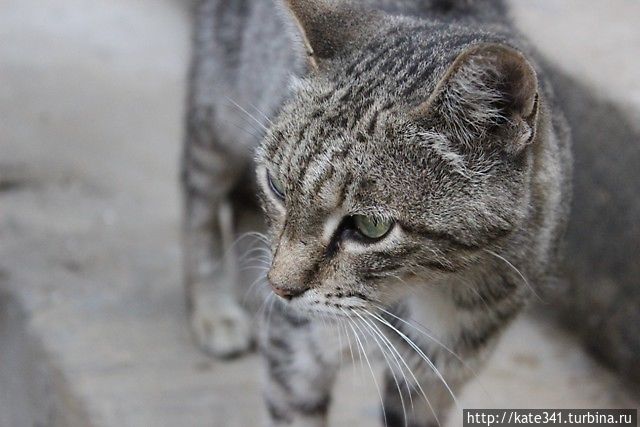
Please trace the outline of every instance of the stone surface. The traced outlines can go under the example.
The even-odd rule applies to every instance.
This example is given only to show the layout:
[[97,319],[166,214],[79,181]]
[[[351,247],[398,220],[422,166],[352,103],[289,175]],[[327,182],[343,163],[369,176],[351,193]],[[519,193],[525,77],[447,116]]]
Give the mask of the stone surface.
[[[5,0],[0,9],[0,286],[0,427],[45,426],[208,426],[241,427],[262,425],[259,360],[255,355],[224,363],[210,360],[192,345],[186,320],[179,274],[177,163],[180,147],[184,73],[189,50],[187,2],[164,0]],[[617,379],[586,356],[575,340],[539,315],[529,314],[518,320],[505,336],[489,366],[465,391],[460,399],[464,407],[638,407],[640,403],[625,390]],[[637,1],[619,0],[607,2],[576,0],[517,1],[515,11],[523,27],[550,57],[600,90],[638,108],[640,104],[640,81],[636,80],[640,31],[636,24],[640,11]],[[368,373],[346,368],[339,380],[331,426],[374,426],[378,415],[377,397]],[[450,422],[459,426],[459,413]]]

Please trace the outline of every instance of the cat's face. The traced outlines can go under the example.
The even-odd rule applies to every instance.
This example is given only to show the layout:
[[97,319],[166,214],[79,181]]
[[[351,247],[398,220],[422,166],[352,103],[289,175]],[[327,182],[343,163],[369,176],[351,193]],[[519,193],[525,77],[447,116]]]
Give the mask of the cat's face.
[[[461,49],[455,57],[446,56],[436,63],[421,37],[389,31],[359,50],[319,68],[294,86],[292,97],[273,123],[257,155],[257,173],[272,240],[273,263],[267,276],[276,293],[289,300],[291,305],[305,311],[348,315],[353,307],[372,308],[394,302],[406,295],[416,283],[435,282],[449,275],[459,274],[485,257],[483,250],[506,238],[521,223],[527,211],[530,162],[525,145],[535,136],[531,118],[535,113],[535,92],[524,86],[535,84],[535,74],[516,51],[491,44]],[[397,50],[395,61],[377,53],[387,45],[402,49],[402,42],[425,50],[420,56]],[[516,82],[525,93],[515,93],[505,75]]]

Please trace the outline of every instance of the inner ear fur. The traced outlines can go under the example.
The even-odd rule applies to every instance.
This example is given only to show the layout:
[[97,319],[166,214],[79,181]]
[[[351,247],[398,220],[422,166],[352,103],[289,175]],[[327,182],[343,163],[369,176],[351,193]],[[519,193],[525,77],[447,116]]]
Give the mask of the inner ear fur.
[[538,81],[534,68],[521,52],[509,46],[498,44],[482,44],[470,48],[458,55],[436,87],[429,99],[413,112],[413,116],[450,135],[466,145],[476,144],[480,141],[489,139],[501,145],[506,152],[519,152],[535,138],[538,109]]

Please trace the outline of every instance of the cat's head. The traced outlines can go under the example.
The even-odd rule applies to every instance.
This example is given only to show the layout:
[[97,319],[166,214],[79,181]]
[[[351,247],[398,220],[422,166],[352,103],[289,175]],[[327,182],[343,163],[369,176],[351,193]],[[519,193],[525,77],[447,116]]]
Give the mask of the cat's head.
[[416,278],[425,283],[458,274],[485,259],[485,250],[508,240],[528,216],[533,149],[538,125],[538,84],[535,71],[522,54],[502,42],[499,37],[437,23],[422,22],[359,10],[336,2],[292,0],[286,2],[309,55],[310,74],[293,84],[292,94],[271,127],[257,155],[257,176],[272,238],[273,262],[267,277],[276,293],[306,312],[348,313],[351,308],[390,303],[405,295]]

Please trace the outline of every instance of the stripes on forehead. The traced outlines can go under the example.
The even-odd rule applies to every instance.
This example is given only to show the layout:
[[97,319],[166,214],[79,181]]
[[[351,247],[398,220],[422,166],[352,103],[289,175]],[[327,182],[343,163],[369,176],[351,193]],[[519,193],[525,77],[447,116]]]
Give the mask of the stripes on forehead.
[[[285,105],[285,109],[280,114],[280,121],[271,136],[263,150],[265,156],[273,163],[279,165],[286,165],[287,161],[291,156],[293,151],[301,147],[302,143],[305,138],[307,130],[313,123],[313,119],[320,115],[325,108],[325,102],[330,99],[333,93],[333,87],[329,88],[322,88],[322,91],[304,102],[315,106],[315,110],[309,115],[300,109],[300,105],[293,104]],[[305,119],[304,123],[301,123],[301,119]]]
[[[286,179],[299,191],[312,195],[317,193],[324,182],[331,178],[336,169],[334,163],[336,156],[346,158],[353,144],[364,141],[374,132],[380,113],[392,109],[393,103],[388,98],[380,95],[389,89],[385,86],[394,84],[387,82],[389,75],[398,74],[412,63],[415,55],[410,55],[402,61],[398,61],[391,55],[384,54],[396,49],[406,52],[411,43],[410,37],[404,37],[396,39],[388,39],[386,45],[378,47],[382,54],[373,56],[379,58],[386,57],[384,61],[370,61],[359,57],[358,63],[370,64],[372,68],[366,72],[358,65],[351,67],[352,74],[342,84],[338,81],[338,88],[319,103],[312,99],[307,101],[316,105],[311,113],[307,113],[305,124],[299,125],[294,139],[287,141],[287,150],[282,150],[279,157],[286,166]],[[340,193],[345,193],[347,189],[341,189]]]
[[[351,161],[350,156],[354,143],[348,140],[342,139],[335,141],[322,155],[318,156],[310,161],[306,170],[306,173],[301,182],[301,196],[313,199],[320,198],[325,204],[325,208],[332,209],[341,206],[347,191],[346,191],[351,181],[351,174],[349,165]],[[333,184],[328,186],[329,181]]]
[[393,109],[397,102],[421,102],[426,99],[410,99],[428,95],[458,53],[471,44],[490,39],[486,34],[458,28],[453,32],[443,24],[414,24],[389,29],[366,46],[342,68],[329,77],[332,87],[300,101],[306,104],[298,111],[292,107],[287,113],[288,122],[283,125],[284,131],[273,138],[283,140],[273,142],[265,151],[272,161],[280,166],[285,180],[298,190],[315,194],[335,171],[333,156],[352,149],[351,144],[362,142],[374,133],[382,112]]
[[421,93],[433,91],[438,80],[459,53],[469,46],[479,42],[500,41],[500,36],[481,32],[471,27],[467,28],[455,27],[442,23],[434,23],[420,24],[404,22],[399,25],[383,33],[362,48],[346,67],[343,76],[335,75],[340,85],[354,87],[342,101],[347,102],[366,102],[368,96],[378,87],[382,87],[389,95],[393,94],[399,99],[410,96],[417,88],[422,88]]

